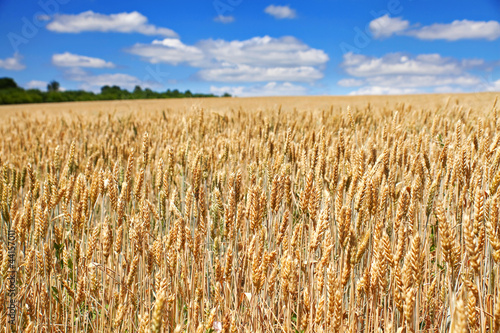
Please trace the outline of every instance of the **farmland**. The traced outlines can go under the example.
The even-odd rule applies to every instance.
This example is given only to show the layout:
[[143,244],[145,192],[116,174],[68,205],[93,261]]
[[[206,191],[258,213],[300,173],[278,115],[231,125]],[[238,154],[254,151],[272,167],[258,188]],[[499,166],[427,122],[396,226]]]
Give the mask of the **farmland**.
[[94,102],[0,106],[0,186],[1,208],[0,243],[0,322],[7,332],[380,332],[498,332],[500,328],[500,148],[500,105],[494,93],[473,94],[345,97],[296,97],[200,99]]

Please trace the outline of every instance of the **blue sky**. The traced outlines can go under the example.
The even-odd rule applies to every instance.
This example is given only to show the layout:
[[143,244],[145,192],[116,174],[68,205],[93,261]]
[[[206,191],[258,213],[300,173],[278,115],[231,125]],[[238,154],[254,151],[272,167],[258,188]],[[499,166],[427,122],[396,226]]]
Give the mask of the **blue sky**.
[[83,89],[97,91],[104,85],[117,85],[131,90],[136,84],[159,91],[174,89],[220,94],[227,92],[237,96],[286,95],[398,94],[403,93],[500,91],[500,0],[463,1],[395,0],[344,0],[278,1],[244,0],[146,1],[52,0],[28,1],[0,0],[0,76],[12,77],[23,87],[45,89],[47,81],[58,80],[64,89]]

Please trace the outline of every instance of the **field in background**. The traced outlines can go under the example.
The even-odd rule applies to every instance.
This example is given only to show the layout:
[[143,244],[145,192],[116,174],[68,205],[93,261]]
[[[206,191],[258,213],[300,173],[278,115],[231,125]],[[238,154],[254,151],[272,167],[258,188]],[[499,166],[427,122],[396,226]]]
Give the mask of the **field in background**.
[[187,99],[137,100],[57,103],[14,105],[0,105],[0,118],[25,112],[38,117],[47,115],[66,116],[75,114],[87,116],[110,112],[117,115],[135,114],[144,112],[148,114],[163,111],[188,111],[194,106],[202,107],[208,110],[217,112],[235,110],[243,108],[247,111],[277,109],[281,105],[282,110],[289,111],[297,110],[302,111],[329,110],[333,107],[334,111],[344,109],[349,105],[353,108],[365,108],[369,102],[373,108],[393,108],[398,104],[410,105],[414,108],[424,108],[437,110],[446,106],[451,107],[457,104],[465,109],[472,108],[478,109],[491,107],[492,101],[498,93],[477,93],[475,94],[441,94],[419,95],[389,96],[320,96],[280,97],[225,98]]
[[[500,328],[500,190],[500,122],[495,93],[473,94],[345,97],[300,97],[157,100],[0,106],[0,195],[1,199],[0,252],[0,322],[8,331],[47,332],[380,332],[498,332]],[[10,257],[8,229],[15,234],[15,255]],[[7,306],[13,301],[15,324],[10,325]],[[9,280],[15,277],[15,295],[9,293]]]

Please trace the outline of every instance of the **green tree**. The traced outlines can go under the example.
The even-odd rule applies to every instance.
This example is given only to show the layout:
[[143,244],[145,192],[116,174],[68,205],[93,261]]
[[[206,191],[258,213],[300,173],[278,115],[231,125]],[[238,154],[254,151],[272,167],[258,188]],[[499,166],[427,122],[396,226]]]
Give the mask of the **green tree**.
[[[30,89],[26,90],[19,86],[12,78],[5,77],[0,79],[0,104],[11,104],[30,103],[53,102],[78,101],[101,100],[117,100],[147,98],[173,98],[196,97],[217,97],[212,94],[206,94],[192,93],[189,89],[182,93],[177,89],[171,90],[169,89],[165,92],[156,92],[147,87],[143,90],[140,86],[136,86],[132,92],[115,85],[111,86],[106,85],[101,88],[101,92],[97,94],[91,92],[80,90],[73,91],[69,90],[65,91],[60,91],[60,86],[58,82],[54,80],[47,85],[47,92],[43,92],[37,89]],[[228,94],[223,95],[228,97]]]
[[49,92],[58,92],[60,87],[60,85],[57,81],[53,80],[47,86],[48,93]]
[[136,85],[133,91],[134,96],[135,95],[139,95],[142,94],[142,88],[138,85]]
[[15,81],[11,78],[7,77],[2,77],[4,78],[0,78],[0,90],[12,88],[18,88],[18,86]]

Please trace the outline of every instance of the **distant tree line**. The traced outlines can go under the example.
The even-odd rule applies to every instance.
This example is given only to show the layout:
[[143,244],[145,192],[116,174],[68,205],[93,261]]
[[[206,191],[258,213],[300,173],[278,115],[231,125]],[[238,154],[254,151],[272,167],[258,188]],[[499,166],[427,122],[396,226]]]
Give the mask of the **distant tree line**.
[[[36,89],[25,89],[18,86],[16,82],[11,78],[5,77],[0,79],[0,104],[42,103],[47,102],[91,101],[106,100],[146,99],[173,98],[215,97],[219,97],[213,94],[209,94],[193,93],[189,90],[182,92],[176,89],[163,92],[157,92],[147,88],[143,89],[137,85],[132,92],[115,85],[113,86],[103,86],[100,93],[95,93],[90,91],[78,90],[72,90],[60,91],[60,84],[56,81],[52,81],[48,84],[46,92]],[[232,97],[227,92],[222,97]]]

